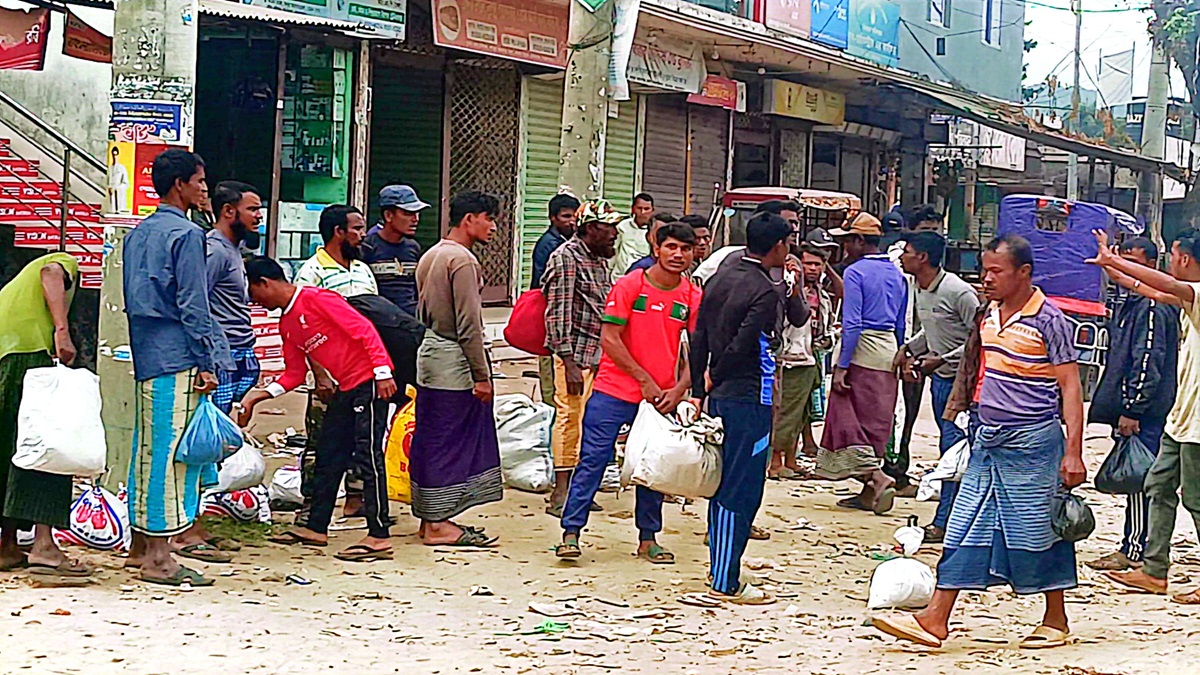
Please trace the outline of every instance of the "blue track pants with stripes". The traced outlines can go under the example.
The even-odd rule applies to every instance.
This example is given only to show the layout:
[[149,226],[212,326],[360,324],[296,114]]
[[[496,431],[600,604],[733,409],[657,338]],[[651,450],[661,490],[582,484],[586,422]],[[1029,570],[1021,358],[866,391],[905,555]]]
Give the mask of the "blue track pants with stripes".
[[736,594],[741,586],[739,578],[740,562],[748,541],[752,524],[762,501],[766,471],[770,459],[771,406],[757,403],[709,398],[710,412],[724,421],[724,433],[722,476],[720,486],[709,505],[710,570],[713,578],[711,587],[719,593]]

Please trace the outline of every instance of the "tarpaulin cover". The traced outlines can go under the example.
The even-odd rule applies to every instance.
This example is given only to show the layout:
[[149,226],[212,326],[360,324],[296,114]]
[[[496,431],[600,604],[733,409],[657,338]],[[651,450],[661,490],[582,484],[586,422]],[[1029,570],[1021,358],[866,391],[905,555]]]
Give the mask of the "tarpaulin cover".
[[1046,295],[1103,303],[1104,291],[1102,272],[1099,267],[1084,262],[1098,254],[1098,245],[1092,232],[1097,229],[1106,230],[1112,238],[1118,229],[1133,233],[1141,229],[1130,216],[1104,205],[1033,195],[1010,195],[1001,201],[997,232],[1000,237],[1018,235],[1028,240],[1032,246],[1034,259],[1033,281]]

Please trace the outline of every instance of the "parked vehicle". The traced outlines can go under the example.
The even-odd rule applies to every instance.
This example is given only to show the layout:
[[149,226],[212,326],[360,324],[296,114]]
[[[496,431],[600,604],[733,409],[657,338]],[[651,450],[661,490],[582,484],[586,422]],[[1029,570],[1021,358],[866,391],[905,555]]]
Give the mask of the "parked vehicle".
[[714,247],[744,245],[746,224],[760,203],[772,200],[795,201],[803,207],[800,216],[802,237],[815,227],[833,228],[841,225],[848,216],[853,216],[863,209],[861,199],[853,194],[820,190],[783,187],[736,188],[726,192],[710,217],[713,233]]

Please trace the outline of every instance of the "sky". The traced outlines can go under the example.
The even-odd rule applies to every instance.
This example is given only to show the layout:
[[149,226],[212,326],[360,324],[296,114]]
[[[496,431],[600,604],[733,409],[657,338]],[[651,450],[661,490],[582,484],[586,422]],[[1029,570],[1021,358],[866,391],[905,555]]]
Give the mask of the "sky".
[[[1146,25],[1151,12],[1137,9],[1150,6],[1149,0],[1083,0],[1081,87],[1096,89],[1091,79],[1098,79],[1097,70],[1101,54],[1119,52],[1135,48],[1133,96],[1144,96],[1147,90],[1151,51]],[[1002,0],[1005,6],[1024,4],[1026,20],[1030,23],[1025,28],[1025,38],[1037,40],[1038,46],[1026,55],[1027,73],[1026,86],[1045,81],[1049,75],[1056,74],[1060,85],[1071,85],[1073,78],[1074,18],[1069,9],[1070,0]],[[1182,74],[1172,67],[1171,95],[1181,97],[1187,96]]]

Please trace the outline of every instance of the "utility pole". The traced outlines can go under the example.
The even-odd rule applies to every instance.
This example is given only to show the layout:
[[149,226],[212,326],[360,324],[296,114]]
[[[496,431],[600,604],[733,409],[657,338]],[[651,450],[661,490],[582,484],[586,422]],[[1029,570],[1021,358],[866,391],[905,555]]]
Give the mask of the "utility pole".
[[[1080,129],[1081,101],[1079,89],[1080,85],[1081,63],[1082,0],[1071,0],[1071,9],[1075,16],[1074,78],[1072,88],[1072,112],[1068,131],[1077,133]],[[1067,181],[1067,199],[1072,200],[1077,200],[1079,196],[1079,173],[1078,156],[1073,153],[1069,155]]]
[[[1141,151],[1144,156],[1158,160],[1166,159],[1166,136],[1169,81],[1169,63],[1166,51],[1156,39],[1153,45],[1147,100],[1143,120]],[[1139,176],[1138,211],[1146,225],[1148,236],[1162,249],[1162,175],[1156,170],[1143,170]]]
[[562,127],[560,142],[561,159],[558,177],[559,189],[573,194],[581,200],[600,196],[603,188],[603,163],[608,111],[607,81],[612,39],[614,0],[606,0],[592,12],[581,0],[570,0],[568,41],[571,53],[564,84]]

